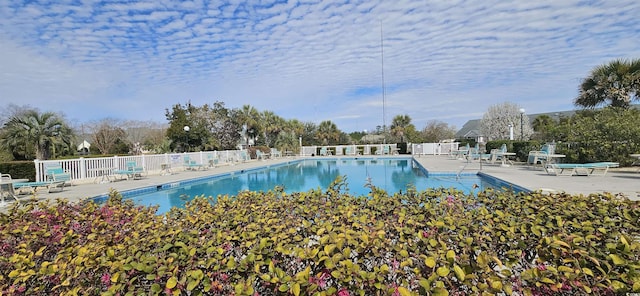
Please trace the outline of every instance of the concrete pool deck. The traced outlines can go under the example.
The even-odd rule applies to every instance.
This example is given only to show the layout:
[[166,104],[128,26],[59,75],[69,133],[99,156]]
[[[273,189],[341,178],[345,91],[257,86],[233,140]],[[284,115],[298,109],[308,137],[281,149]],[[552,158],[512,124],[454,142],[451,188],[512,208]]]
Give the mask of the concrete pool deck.
[[[547,174],[542,168],[531,168],[527,166],[517,164],[507,167],[496,165],[481,164],[477,161],[468,163],[464,160],[452,159],[445,155],[438,156],[426,156],[414,157],[418,162],[430,172],[447,172],[456,173],[462,170],[466,173],[482,172],[491,176],[533,191],[554,192],[566,192],[572,194],[584,194],[607,192],[615,194],[622,194],[633,200],[640,200],[640,173],[637,172],[637,168],[620,168],[612,169],[604,176],[554,176]],[[73,202],[109,193],[112,189],[121,192],[134,189],[154,186],[185,180],[204,177],[265,166],[279,164],[311,157],[283,157],[283,158],[264,160],[253,160],[232,165],[226,165],[199,171],[186,171],[181,168],[176,168],[173,175],[149,174],[138,180],[123,180],[107,183],[86,183],[74,182],[74,186],[66,186],[62,192],[48,193],[44,188],[37,191],[35,197],[39,199],[52,199],[63,198]],[[29,199],[29,195],[21,195],[22,200]],[[366,156],[362,158],[378,157],[379,156]],[[0,208],[1,212],[8,207]],[[86,180],[90,182],[95,180]]]

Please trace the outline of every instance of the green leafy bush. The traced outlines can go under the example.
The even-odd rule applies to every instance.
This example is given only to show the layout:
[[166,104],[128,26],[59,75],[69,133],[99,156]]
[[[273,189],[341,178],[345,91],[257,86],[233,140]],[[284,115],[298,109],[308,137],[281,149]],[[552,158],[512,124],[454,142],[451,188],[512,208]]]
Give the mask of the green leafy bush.
[[640,110],[609,107],[598,110],[582,110],[566,120],[552,130],[551,138],[558,139],[556,152],[566,155],[565,161],[581,163],[588,162],[608,161],[619,162],[621,166],[631,165],[634,159],[629,157],[629,154],[640,153]]
[[277,188],[268,192],[242,192],[236,197],[196,198],[183,209],[173,209],[164,215],[155,215],[155,208],[140,207],[121,199],[116,192],[105,204],[71,204],[60,200],[56,206],[46,202],[11,208],[7,214],[0,214],[0,295],[161,295],[462,295],[486,293],[508,295],[569,295],[584,294],[609,295],[640,291],[640,227],[640,204],[621,197],[608,195],[575,196],[564,194],[521,193],[486,191],[475,196],[442,189],[392,195],[373,187],[370,196],[353,197],[343,192],[344,183],[338,180],[330,189],[288,194]]
[[4,174],[10,174],[13,178],[17,179],[26,178],[31,180],[29,181],[35,181],[35,166],[33,161],[11,161],[9,162],[0,162],[0,172]]

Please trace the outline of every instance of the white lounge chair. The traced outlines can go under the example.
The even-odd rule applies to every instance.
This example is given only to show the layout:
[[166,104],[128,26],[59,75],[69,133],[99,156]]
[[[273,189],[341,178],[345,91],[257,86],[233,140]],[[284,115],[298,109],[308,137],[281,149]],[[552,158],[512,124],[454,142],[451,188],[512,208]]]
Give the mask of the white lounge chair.
[[593,163],[548,163],[543,167],[548,174],[558,176],[585,176],[598,175],[603,176],[607,173],[609,168],[615,167],[619,167],[619,163],[615,162],[597,162]]
[[268,159],[270,155],[261,151],[262,150],[256,150],[256,159],[264,160]]
[[183,161],[183,165],[186,171],[187,170],[203,170],[206,168],[203,164],[199,163],[192,159],[188,156],[184,156]]
[[322,147],[320,150],[320,151],[319,155],[324,156],[331,156],[332,154],[332,152],[331,151],[326,148],[328,147]]
[[469,154],[470,149],[470,145],[468,144],[466,144],[466,146],[462,148],[460,148],[456,150],[451,150],[449,154],[449,157],[453,159],[466,159],[468,154]]
[[527,165],[534,167],[538,165],[539,165],[544,168],[546,164],[546,163],[550,161],[550,159],[549,155],[554,154],[554,149],[549,145],[546,144],[542,146],[541,150],[537,151],[530,151],[528,157],[527,161]]
[[131,179],[136,180],[141,179],[144,172],[144,168],[140,166],[137,165],[136,161],[127,161],[126,164],[126,168],[124,169],[117,169],[112,172],[115,174],[121,176],[121,180],[126,178],[127,180]]
[[345,149],[345,155],[349,155],[354,156],[352,155],[357,155],[357,153],[355,147],[349,146],[348,145]]
[[55,164],[50,164],[45,167],[45,182],[55,183],[64,188],[67,182],[71,185],[71,174],[65,171],[59,163]]
[[271,156],[275,158],[277,157],[281,157],[281,152],[276,148],[272,148],[270,149],[271,151]]

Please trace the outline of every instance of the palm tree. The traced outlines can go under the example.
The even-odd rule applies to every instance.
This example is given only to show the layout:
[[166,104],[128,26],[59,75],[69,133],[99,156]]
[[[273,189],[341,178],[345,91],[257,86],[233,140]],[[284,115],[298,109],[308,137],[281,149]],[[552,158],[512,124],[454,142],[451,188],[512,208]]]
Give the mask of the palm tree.
[[305,124],[296,119],[290,119],[292,120],[287,120],[285,123],[285,131],[288,131],[292,133],[297,136],[302,136],[305,130]]
[[300,147],[299,146],[298,139],[297,139],[295,134],[291,132],[286,132],[286,131],[279,134],[278,134],[277,138],[275,141],[275,146],[278,150],[283,151],[283,153],[286,151],[298,151]]
[[580,94],[574,101],[575,105],[587,108],[592,108],[608,103],[614,107],[630,108],[631,100],[640,100],[640,59],[634,60],[617,60],[594,68],[589,76],[584,79],[580,87]]
[[238,113],[239,118],[238,119],[241,124],[244,128],[245,138],[247,147],[249,144],[249,139],[254,139],[260,132],[261,128],[260,121],[260,115],[258,111],[253,107],[249,105],[244,105]]
[[263,137],[267,146],[273,147],[277,138],[279,133],[284,130],[285,124],[285,120],[277,115],[271,111],[263,111],[261,115],[261,120],[263,127]]
[[3,130],[2,145],[12,151],[23,151],[25,157],[34,157],[38,159],[45,160],[50,158],[52,153],[52,149],[57,146],[63,149],[70,149],[73,135],[71,130],[60,115],[52,112],[46,112],[41,114],[36,110],[31,109],[23,112],[12,117],[5,125]]
[[404,142],[404,136],[405,132],[407,129],[411,124],[411,118],[407,115],[398,115],[393,118],[393,119],[392,123],[390,127],[392,135],[400,138],[400,142]]
[[323,121],[319,124],[316,135],[316,138],[324,145],[337,143],[340,138],[340,132],[337,127],[336,124],[328,120],[327,121]]

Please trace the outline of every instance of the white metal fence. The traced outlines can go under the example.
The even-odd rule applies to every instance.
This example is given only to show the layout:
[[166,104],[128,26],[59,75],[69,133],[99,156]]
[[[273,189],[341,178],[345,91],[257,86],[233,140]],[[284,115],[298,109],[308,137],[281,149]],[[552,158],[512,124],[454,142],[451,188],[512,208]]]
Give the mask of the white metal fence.
[[411,144],[411,153],[414,155],[447,155],[451,153],[451,151],[458,150],[459,146],[459,142],[453,142],[451,143],[423,143]]
[[[243,153],[248,153],[248,150],[227,150],[225,151],[205,151],[186,153],[149,154],[141,155],[85,158],[61,160],[35,160],[36,182],[45,181],[45,168],[53,164],[61,166],[66,172],[70,173],[72,181],[81,181],[96,180],[101,177],[113,175],[115,170],[125,170],[128,162],[135,162],[137,166],[142,167],[147,174],[160,174],[164,168],[169,167],[174,169],[185,167],[185,158],[205,166],[232,164],[243,160]],[[322,150],[327,151],[327,155],[345,156],[397,154],[398,150],[397,144],[368,144],[361,145],[302,146],[297,154],[301,156],[314,156],[321,155]],[[422,143],[409,145],[408,150],[413,155],[437,155],[448,154],[452,151],[458,149],[458,143]],[[286,151],[285,155],[295,154],[294,152]]]
[[[184,166],[186,158],[204,166],[210,166],[234,163],[242,160],[241,150],[229,150],[225,151],[206,151],[186,153],[151,154],[141,155],[86,158],[59,160],[34,160],[36,173],[36,181],[39,182],[45,181],[45,168],[53,164],[60,165],[67,172],[71,174],[71,181],[96,179],[100,177],[113,175],[115,170],[125,170],[127,162],[135,162],[137,166],[142,167],[146,173],[160,173],[165,167],[179,168]],[[244,153],[248,153],[245,149]]]
[[[399,150],[397,144],[368,144],[366,145],[337,145],[315,146],[305,146],[301,148],[301,156],[321,155],[322,149],[326,149],[332,155],[369,155],[392,154],[397,154]],[[407,148],[407,153],[418,156],[423,155],[448,155],[452,151],[458,150],[459,146],[459,142],[454,142],[450,143],[421,143],[409,144]],[[384,146],[389,146],[388,150],[384,150]]]
[[[315,156],[322,155],[323,147],[329,155],[343,156],[368,155],[397,154],[398,151],[397,144],[378,144],[356,145],[336,145],[314,146],[302,146],[300,156]],[[385,150],[385,146],[388,146],[387,150]]]

